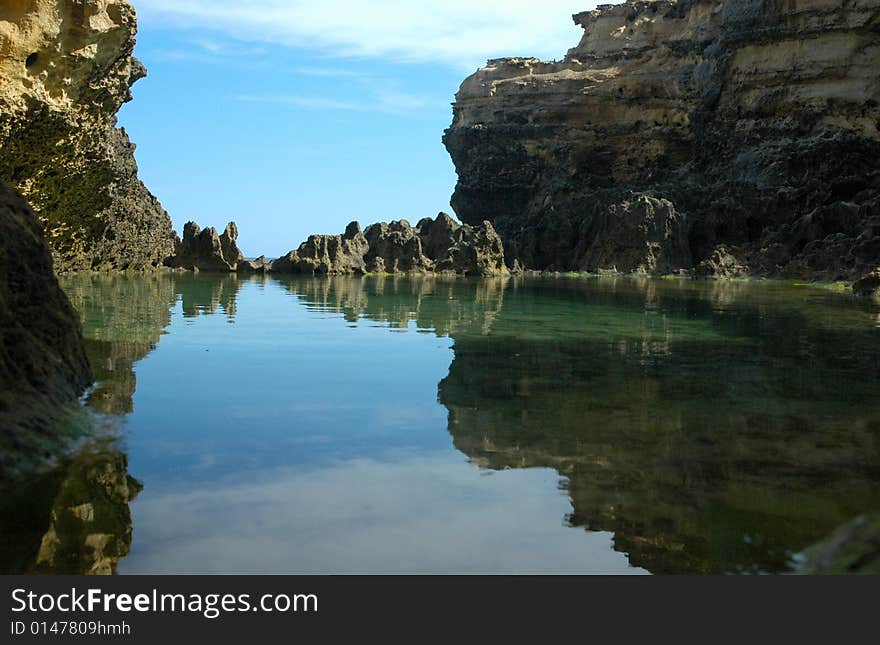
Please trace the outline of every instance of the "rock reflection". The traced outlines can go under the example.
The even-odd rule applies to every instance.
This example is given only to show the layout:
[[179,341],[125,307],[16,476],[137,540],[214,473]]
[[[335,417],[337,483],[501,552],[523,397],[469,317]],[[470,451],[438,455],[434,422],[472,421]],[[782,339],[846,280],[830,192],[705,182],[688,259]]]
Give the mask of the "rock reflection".
[[0,516],[3,520],[2,545],[0,549],[0,574],[106,575],[115,574],[120,560],[128,554],[132,538],[132,525],[129,503],[141,489],[141,485],[128,474],[126,456],[108,444],[97,444],[66,458],[56,468],[11,486],[0,486]]
[[131,276],[120,274],[77,274],[62,277],[61,284],[81,318],[88,356],[96,378],[96,386],[88,398],[88,405],[98,412],[113,415],[124,415],[133,412],[132,398],[136,388],[135,363],[143,359],[155,348],[165,329],[171,322],[171,309],[177,298],[173,276],[166,274],[150,274]]
[[512,282],[512,278],[488,278],[475,281],[460,278],[383,276],[369,276],[365,278],[288,278],[281,283],[308,308],[316,312],[342,314],[347,322],[356,323],[361,319],[385,324],[394,329],[406,329],[412,322],[420,330],[429,330],[443,337],[464,329],[479,333],[489,333],[494,319],[502,309],[506,287]]
[[[449,410],[449,428],[456,446],[482,467],[493,469],[553,467],[566,477],[574,508],[571,525],[615,533],[615,548],[629,555],[630,563],[657,573],[780,572],[790,568],[792,555],[849,519],[880,504],[880,407],[875,398],[880,372],[875,339],[861,319],[858,329],[848,326],[839,309],[792,299],[769,312],[762,292],[746,285],[642,284],[635,280],[615,285],[612,280],[589,292],[590,306],[569,327],[550,316],[532,318],[532,332],[515,333],[508,317],[518,318],[541,293],[505,308],[489,337],[455,333],[455,357],[448,376],[439,386],[439,399]],[[603,320],[602,306],[613,301],[619,314],[614,321]],[[649,323],[652,310],[663,322]],[[711,320],[711,327],[686,321]]]

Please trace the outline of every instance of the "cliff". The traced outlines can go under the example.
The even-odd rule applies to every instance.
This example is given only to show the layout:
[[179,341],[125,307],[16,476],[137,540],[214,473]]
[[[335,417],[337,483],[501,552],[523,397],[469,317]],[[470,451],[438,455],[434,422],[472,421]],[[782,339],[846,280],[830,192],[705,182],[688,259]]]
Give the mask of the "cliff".
[[92,380],[78,318],[55,278],[50,254],[35,216],[21,197],[0,182],[0,477],[44,453],[59,438],[51,423],[62,413],[61,407],[79,396]]
[[123,130],[116,127],[116,113],[131,97],[130,86],[147,73],[133,55],[137,21],[133,7],[123,0],[10,0],[0,5],[0,177],[21,191],[35,209],[45,229],[57,270],[140,269],[157,266],[174,252],[175,235],[168,214],[138,178],[133,145]]
[[800,277],[834,280],[857,278],[880,262],[880,0],[630,0],[573,16],[585,32],[581,42],[558,63],[526,59],[495,59],[462,83],[454,108],[454,121],[443,139],[460,176],[451,204],[464,222],[491,220],[505,241],[508,262],[519,258],[528,268],[663,273],[685,270],[704,275]]

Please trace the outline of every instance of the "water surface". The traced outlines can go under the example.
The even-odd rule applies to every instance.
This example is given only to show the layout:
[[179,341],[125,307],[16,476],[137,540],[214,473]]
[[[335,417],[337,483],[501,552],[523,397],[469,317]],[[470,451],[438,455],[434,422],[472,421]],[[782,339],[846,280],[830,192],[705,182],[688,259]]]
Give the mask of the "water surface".
[[[120,573],[633,573],[783,572],[792,569],[801,550],[856,515],[880,506],[880,306],[805,286],[611,278],[462,280],[386,278],[266,279],[162,274],[151,276],[72,276],[62,283],[80,313],[99,384],[89,397],[90,419],[100,427],[101,442],[85,446],[88,467],[73,467],[64,482],[82,481],[98,454],[101,473],[122,471],[112,481],[138,480],[143,489],[133,502],[99,492],[119,524],[103,554]],[[67,559],[68,570],[81,565],[83,546]],[[29,545],[42,531],[36,519]]]

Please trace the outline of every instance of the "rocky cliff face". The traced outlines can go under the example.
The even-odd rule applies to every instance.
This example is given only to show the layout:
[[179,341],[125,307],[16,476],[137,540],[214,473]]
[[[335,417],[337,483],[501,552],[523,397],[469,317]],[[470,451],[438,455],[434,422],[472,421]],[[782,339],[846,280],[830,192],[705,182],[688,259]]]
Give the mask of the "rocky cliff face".
[[49,423],[58,415],[60,405],[75,399],[91,382],[92,378],[81,335],[79,319],[59,286],[54,274],[50,254],[35,216],[19,195],[0,182],[0,478],[28,461],[45,453],[48,444],[57,438]]
[[133,6],[122,0],[7,0],[0,5],[0,177],[20,190],[36,210],[44,226],[57,270],[146,268],[156,266],[173,253],[175,238],[169,217],[154,196],[139,182],[132,144],[123,130],[116,128],[116,115],[121,105],[131,99],[130,86],[147,72],[132,55],[135,42],[136,20]]
[[508,261],[520,258],[529,268],[587,270],[610,269],[651,273],[699,269],[703,275],[727,274],[844,279],[859,277],[880,262],[880,0],[630,0],[573,16],[585,32],[582,41],[557,63],[524,58],[493,60],[463,83],[454,108],[454,120],[444,139],[460,177],[451,203],[464,222],[492,221],[505,241]]

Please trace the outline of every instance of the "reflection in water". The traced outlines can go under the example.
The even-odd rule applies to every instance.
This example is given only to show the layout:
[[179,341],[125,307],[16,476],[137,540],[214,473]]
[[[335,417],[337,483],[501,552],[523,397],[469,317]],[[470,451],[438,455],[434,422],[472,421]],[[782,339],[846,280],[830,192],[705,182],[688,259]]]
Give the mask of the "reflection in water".
[[171,308],[180,297],[186,316],[216,313],[219,307],[232,319],[238,286],[234,278],[198,280],[191,276],[159,273],[133,276],[121,274],[81,274],[62,277],[62,285],[81,318],[88,356],[98,384],[87,394],[87,409],[64,418],[64,423],[76,429],[61,430],[73,439],[86,437],[87,443],[72,454],[61,456],[58,465],[20,481],[0,482],[3,542],[0,548],[0,573],[71,574],[115,574],[119,560],[127,555],[133,537],[129,504],[141,489],[141,484],[128,474],[127,458],[118,445],[119,423],[114,419],[134,412],[132,397],[136,389],[135,364],[152,352],[171,321]]
[[17,573],[67,575],[115,575],[119,561],[129,553],[132,537],[132,527],[129,503],[141,489],[140,483],[128,475],[126,457],[108,445],[96,444],[77,452],[46,473],[0,489],[0,516],[3,520],[2,546],[0,550],[0,574]]
[[[489,336],[457,335],[450,374],[440,385],[440,400],[450,409],[449,426],[457,447],[485,468],[553,467],[566,477],[574,507],[571,524],[615,533],[615,548],[629,555],[631,563],[656,573],[784,571],[793,555],[857,514],[880,504],[880,409],[875,392],[880,373],[878,337],[862,322],[863,313],[820,306],[827,297],[778,302],[757,289],[735,284],[700,285],[602,282],[586,293],[567,285],[527,285],[529,305],[507,307]],[[544,297],[580,310],[581,316],[535,314],[534,306]]]
[[[25,486],[8,487],[0,512],[4,530],[3,571],[63,572],[157,572],[622,572],[638,566],[655,573],[786,571],[796,553],[854,516],[880,505],[879,307],[823,291],[778,285],[625,279],[571,280],[402,278],[251,278],[159,274],[144,276],[74,276],[62,281],[80,313],[99,384],[89,399],[97,440]],[[129,502],[140,487],[127,474],[127,456],[146,488],[134,506],[132,548]]]

